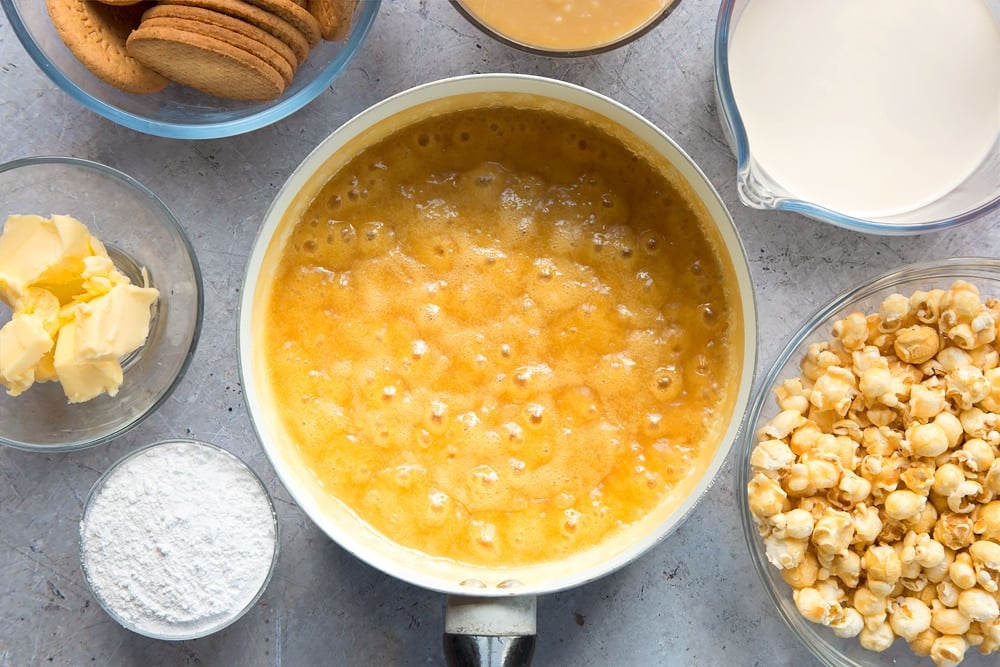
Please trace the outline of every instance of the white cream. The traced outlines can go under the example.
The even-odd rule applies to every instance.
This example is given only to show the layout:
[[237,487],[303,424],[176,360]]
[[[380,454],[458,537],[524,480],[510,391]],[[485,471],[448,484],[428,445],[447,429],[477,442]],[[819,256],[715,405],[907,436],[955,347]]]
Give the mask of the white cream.
[[795,197],[849,215],[868,218],[906,212],[936,201],[964,181],[983,161],[1000,135],[1000,25],[983,0],[751,0],[736,23],[730,45],[729,64],[734,97],[748,135],[751,154],[771,179]]

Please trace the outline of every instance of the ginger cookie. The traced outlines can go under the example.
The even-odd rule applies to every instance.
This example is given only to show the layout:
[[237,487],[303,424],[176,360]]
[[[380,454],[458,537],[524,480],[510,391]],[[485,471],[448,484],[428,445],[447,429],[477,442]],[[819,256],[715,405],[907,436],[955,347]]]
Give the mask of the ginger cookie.
[[143,21],[161,18],[174,18],[186,21],[197,21],[233,31],[259,43],[281,55],[288,63],[293,71],[299,66],[298,57],[288,44],[270,33],[250,23],[223,13],[197,7],[174,5],[159,4],[147,10],[143,15]]
[[151,93],[160,91],[168,85],[169,81],[158,73],[148,68],[128,53],[126,43],[129,34],[139,23],[144,5],[118,6],[84,0],[46,0],[46,8],[57,33],[70,51],[90,72],[107,83],[121,90],[132,93]]
[[161,0],[158,5],[179,5],[207,9],[238,18],[254,25],[266,31],[285,42],[292,49],[301,65],[308,57],[311,46],[306,36],[295,26],[274,14],[242,0]]
[[357,0],[307,0],[306,8],[319,24],[322,38],[327,41],[335,41],[343,38],[349,30],[354,10],[357,4]]
[[260,58],[275,69],[281,76],[286,86],[292,82],[295,70],[291,62],[284,57],[277,51],[262,43],[233,30],[209,23],[168,17],[154,18],[143,18],[141,28],[148,28],[161,26],[207,36],[227,43],[244,50]]
[[148,67],[177,82],[209,94],[230,99],[263,101],[279,97],[285,88],[284,80],[278,71],[258,56],[219,39],[163,26],[141,26],[128,37],[127,47],[130,54]]
[[306,38],[311,48],[316,45],[321,39],[320,25],[310,12],[291,0],[243,0],[283,19],[300,30]]

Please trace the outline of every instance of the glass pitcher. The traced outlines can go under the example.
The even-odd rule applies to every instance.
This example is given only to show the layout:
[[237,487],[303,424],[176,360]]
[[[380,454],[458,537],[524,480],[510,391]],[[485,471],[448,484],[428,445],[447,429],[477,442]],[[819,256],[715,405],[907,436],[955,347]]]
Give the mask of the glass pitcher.
[[[722,0],[718,15],[715,39],[715,73],[717,101],[724,133],[737,159],[737,182],[739,197],[745,205],[754,208],[793,211],[817,220],[865,233],[887,235],[912,234],[947,229],[1000,209],[1000,135],[995,137],[992,146],[981,163],[961,184],[937,199],[915,209],[882,217],[861,218],[835,211],[797,197],[768,174],[755,159],[746,128],[735,101],[730,74],[730,51],[734,30],[750,0]],[[1000,27],[1000,0],[985,0],[989,10]]]

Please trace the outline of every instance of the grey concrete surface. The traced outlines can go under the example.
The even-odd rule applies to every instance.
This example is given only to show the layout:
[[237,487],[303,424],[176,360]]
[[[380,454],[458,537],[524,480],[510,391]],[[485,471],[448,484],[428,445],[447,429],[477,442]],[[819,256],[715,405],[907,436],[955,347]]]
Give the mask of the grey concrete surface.
[[[200,257],[206,292],[204,328],[193,364],[171,399],[139,428],[108,445],[73,454],[43,455],[0,449],[0,667],[31,665],[379,665],[440,665],[443,596],[399,582],[355,559],[322,534],[288,497],[255,439],[243,402],[236,359],[236,312],[246,257],[266,208],[289,173],[328,133],[368,105],[412,85],[461,73],[510,71],[548,76],[585,85],[634,108],[672,136],[698,162],[731,209],[750,257],[760,313],[760,359],[767,364],[781,342],[814,306],[866,278],[908,262],[964,254],[1000,255],[1000,215],[994,214],[947,233],[898,238],[864,236],[787,214],[747,210],[737,201],[733,161],[720,130],[713,93],[712,42],[717,4],[708,0],[684,0],[663,24],[630,46],[604,55],[570,60],[531,56],[492,42],[466,23],[445,0],[385,0],[369,40],[345,74],[313,103],[286,120],[248,135],[202,142],[165,140],[123,129],[79,107],[44,76],[23,51],[5,19],[0,16],[0,161],[39,154],[67,154],[101,161],[131,174],[158,194],[182,221]],[[276,501],[281,527],[281,554],[273,580],[259,604],[237,624],[207,639],[174,643],[150,640],[121,629],[96,605],[83,580],[77,558],[77,526],[85,494],[104,469],[137,445],[178,435],[209,440],[241,455],[265,480]],[[601,580],[539,599],[539,639],[536,666],[737,665],[817,665],[775,613],[752,567],[741,534],[731,458],[691,518],[666,540],[633,564]]]

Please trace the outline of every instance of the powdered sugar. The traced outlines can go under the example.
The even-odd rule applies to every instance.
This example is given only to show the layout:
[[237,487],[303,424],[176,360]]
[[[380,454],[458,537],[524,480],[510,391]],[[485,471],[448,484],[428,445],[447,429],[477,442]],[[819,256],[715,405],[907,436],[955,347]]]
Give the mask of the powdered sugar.
[[148,448],[122,462],[108,476],[92,498],[81,523],[81,553],[84,570],[94,593],[125,626],[144,634],[164,638],[189,638],[209,633],[231,621],[251,603],[268,577],[276,548],[275,522],[267,494],[252,473],[233,456],[212,446],[189,441],[175,441]]

